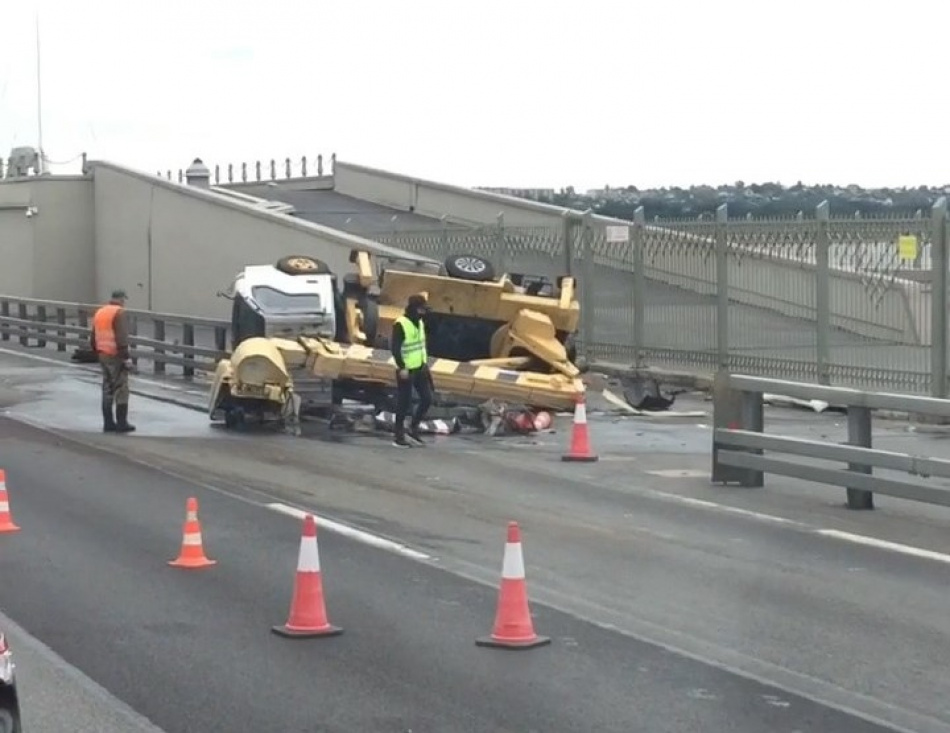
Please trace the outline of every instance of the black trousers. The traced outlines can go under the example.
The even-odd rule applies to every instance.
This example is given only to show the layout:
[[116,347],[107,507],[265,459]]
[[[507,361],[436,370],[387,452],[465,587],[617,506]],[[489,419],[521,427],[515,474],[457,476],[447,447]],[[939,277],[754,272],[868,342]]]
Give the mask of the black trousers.
[[409,415],[412,403],[413,389],[418,396],[419,400],[412,417],[411,426],[414,429],[418,427],[429,409],[433,399],[431,377],[427,369],[422,368],[415,370],[410,370],[408,378],[404,379],[397,377],[397,401],[395,419],[395,435],[402,438],[405,434],[405,419]]

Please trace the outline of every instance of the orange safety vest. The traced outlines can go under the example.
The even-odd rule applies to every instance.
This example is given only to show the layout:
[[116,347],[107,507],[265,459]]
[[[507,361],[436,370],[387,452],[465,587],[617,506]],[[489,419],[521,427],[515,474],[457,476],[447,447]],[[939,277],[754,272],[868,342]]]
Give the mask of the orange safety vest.
[[97,352],[110,356],[115,356],[119,353],[113,324],[116,316],[122,307],[115,304],[106,304],[96,311],[93,321],[93,328]]

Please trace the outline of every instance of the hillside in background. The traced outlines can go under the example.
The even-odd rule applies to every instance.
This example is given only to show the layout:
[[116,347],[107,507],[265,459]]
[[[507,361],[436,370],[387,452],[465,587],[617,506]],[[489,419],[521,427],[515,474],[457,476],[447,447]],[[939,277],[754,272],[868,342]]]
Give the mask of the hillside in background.
[[812,218],[816,205],[825,200],[829,201],[832,216],[881,215],[912,216],[920,209],[925,216],[940,197],[950,195],[950,185],[938,188],[929,187],[864,189],[853,185],[844,187],[831,185],[807,186],[801,183],[788,187],[775,183],[747,184],[741,182],[715,187],[707,185],[640,190],[633,186],[578,192],[571,187],[558,191],[551,189],[516,189],[488,188],[484,189],[562,206],[585,210],[591,207],[596,213],[631,220],[638,206],[644,206],[646,218],[712,217],[720,204],[727,203],[730,218],[744,217],[750,214],[755,217],[789,217],[803,210],[805,217]]

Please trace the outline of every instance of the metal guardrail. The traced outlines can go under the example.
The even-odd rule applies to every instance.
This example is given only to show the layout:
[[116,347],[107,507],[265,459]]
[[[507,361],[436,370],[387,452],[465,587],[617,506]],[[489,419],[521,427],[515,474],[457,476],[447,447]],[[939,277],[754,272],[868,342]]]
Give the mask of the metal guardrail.
[[[950,488],[871,474],[874,467],[925,479],[937,478],[950,479],[950,460],[872,449],[872,411],[888,410],[935,418],[950,418],[950,400],[908,395],[874,392],[734,374],[722,371],[714,379],[714,430],[712,450],[712,482],[752,488],[763,488],[767,473],[846,488],[848,509],[874,509],[874,492],[906,500],[950,507]],[[764,433],[764,393],[806,400],[818,400],[847,408],[847,445]],[[805,459],[847,463],[847,468],[825,466],[764,455],[764,450]]]
[[[227,338],[229,322],[221,320],[127,309],[130,331],[130,355],[134,363],[149,362],[153,374],[165,374],[167,365],[179,366],[182,376],[193,377],[198,372],[213,372],[217,361],[228,355]],[[57,352],[66,352],[68,347],[83,348],[89,346],[91,330],[90,322],[99,305],[0,296],[0,343],[16,339],[21,346],[43,348],[55,345]]]
[[476,227],[444,226],[415,231],[396,226],[389,232],[363,231],[359,222],[343,228],[394,247],[434,257],[466,251],[492,260],[497,269],[553,275],[569,272],[578,278],[582,312],[578,349],[588,360],[668,367],[684,367],[711,375],[718,369],[835,385],[948,396],[946,373],[947,330],[946,277],[950,243],[950,205],[944,196],[929,211],[903,215],[831,216],[829,202],[823,202],[809,215],[775,218],[733,218],[723,203],[714,218],[647,220],[644,207],[638,208],[628,228],[600,226],[590,215],[537,226],[513,225],[502,217]]

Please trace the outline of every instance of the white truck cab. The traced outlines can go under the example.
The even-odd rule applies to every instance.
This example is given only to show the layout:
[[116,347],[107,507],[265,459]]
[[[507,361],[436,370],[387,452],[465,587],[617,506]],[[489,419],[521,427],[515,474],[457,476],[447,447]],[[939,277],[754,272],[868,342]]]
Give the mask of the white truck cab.
[[285,257],[275,265],[248,265],[235,278],[232,288],[232,348],[247,338],[258,337],[295,339],[300,336],[319,336],[332,339],[336,337],[340,306],[335,277],[322,262],[305,256]]

